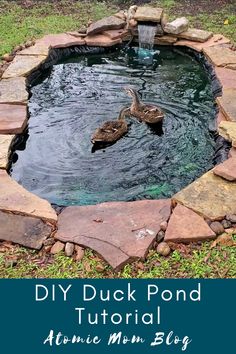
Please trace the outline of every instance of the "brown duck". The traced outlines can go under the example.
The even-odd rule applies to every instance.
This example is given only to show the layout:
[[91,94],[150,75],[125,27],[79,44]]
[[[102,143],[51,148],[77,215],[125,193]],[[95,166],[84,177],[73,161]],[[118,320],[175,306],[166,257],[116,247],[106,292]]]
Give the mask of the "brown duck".
[[142,102],[141,101],[137,92],[137,91],[131,88],[125,88],[126,93],[131,97],[133,98],[133,101],[130,107],[127,111],[127,113],[129,109],[130,114],[135,117],[140,121],[147,122],[145,123],[152,124],[156,124],[163,121],[164,115],[164,114],[158,106],[150,104],[146,104]]
[[92,136],[91,141],[94,144],[111,144],[117,141],[128,132],[128,125],[125,119],[125,116],[128,111],[129,113],[129,109],[125,108],[123,108],[120,112],[119,116],[117,120],[109,121],[104,122],[102,126],[98,128],[97,128]]

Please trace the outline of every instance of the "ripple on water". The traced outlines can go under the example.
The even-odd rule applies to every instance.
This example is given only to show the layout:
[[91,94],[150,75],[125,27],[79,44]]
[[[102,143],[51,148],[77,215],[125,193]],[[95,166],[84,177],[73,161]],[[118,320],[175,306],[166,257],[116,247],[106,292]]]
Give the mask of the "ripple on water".
[[[104,201],[168,197],[188,184],[212,166],[212,157],[214,149],[214,142],[209,132],[209,124],[216,118],[210,82],[202,67],[192,58],[182,53],[175,53],[163,47],[154,57],[153,65],[146,67],[139,63],[135,51],[122,51],[107,55],[96,55],[75,58],[54,66],[49,76],[33,88],[29,106],[30,114],[28,137],[25,150],[16,150],[11,171],[12,176],[27,189],[50,201],[61,205],[76,204],[92,204]],[[158,104],[165,112],[162,135],[156,133],[152,128],[133,119],[128,119],[130,129],[127,135],[112,146],[92,153],[90,138],[95,129],[105,121],[117,118],[121,108],[130,104],[130,99],[123,90],[124,86],[130,86],[139,90],[144,100]]]

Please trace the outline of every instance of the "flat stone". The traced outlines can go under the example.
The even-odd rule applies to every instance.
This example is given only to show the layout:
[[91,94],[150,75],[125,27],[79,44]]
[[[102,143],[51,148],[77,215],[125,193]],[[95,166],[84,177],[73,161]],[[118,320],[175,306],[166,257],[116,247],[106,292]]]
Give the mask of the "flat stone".
[[217,128],[219,126],[221,122],[226,121],[226,118],[224,114],[220,111],[219,111],[217,115],[217,119],[216,120],[217,124]]
[[43,56],[47,57],[49,53],[49,46],[45,44],[41,44],[37,42],[36,41],[35,45],[29,47],[19,52],[18,55],[24,55]]
[[92,249],[98,252],[114,269],[119,269],[126,263],[134,259],[140,258],[144,259],[149,249],[155,241],[156,236],[160,230],[160,223],[169,219],[171,205],[169,200],[149,200],[147,201],[123,202],[118,202],[104,203],[97,205],[77,207],[68,207],[59,215],[58,224],[58,230],[55,237],[61,241],[75,243]]
[[35,70],[44,62],[46,57],[41,55],[37,56],[29,55],[16,55],[14,59],[7,69],[6,70],[1,78],[5,79],[22,76],[25,77],[27,76]]
[[0,226],[1,224],[0,233],[0,240],[9,241],[34,249],[40,249],[42,246],[45,239],[51,235],[52,229],[49,225],[45,224],[42,220],[36,218],[25,216],[11,214],[0,211]]
[[219,44],[226,44],[230,43],[230,39],[227,38],[220,34],[215,34],[205,42],[203,42],[203,43],[190,40],[186,40],[182,39],[183,40],[179,40],[173,45],[180,46],[185,46],[193,49],[199,52],[203,51],[204,48],[206,48],[218,45]]
[[236,71],[234,70],[229,69],[221,67],[215,67],[215,71],[218,78],[222,85],[224,90],[227,89],[236,89]]
[[216,235],[211,229],[208,225],[203,218],[193,211],[186,207],[181,205],[177,205],[172,214],[169,221],[167,230],[166,231],[164,241],[166,242],[170,241],[175,242],[195,242],[204,240],[208,239],[212,239],[216,237]]
[[13,138],[14,140],[14,135],[0,135],[0,169],[7,169],[9,165],[9,157],[10,149],[12,144]]
[[227,120],[231,121],[236,122],[236,88],[232,89],[223,89],[223,93],[222,97],[218,97],[217,100],[218,105],[219,105],[221,110],[225,116],[226,116]]
[[218,128],[218,130],[219,134],[227,140],[232,143],[232,147],[236,148],[236,123],[234,122],[222,121],[224,122],[221,122]]
[[213,169],[214,174],[219,176],[229,181],[236,181],[236,158],[229,158],[229,159],[218,165]]
[[174,44],[177,40],[177,38],[173,36],[167,35],[165,35],[161,37],[155,37],[154,40],[154,44],[159,45],[167,45]]
[[236,158],[236,148],[234,148],[232,147],[229,152],[229,157]]
[[0,104],[0,134],[18,134],[22,133],[27,123],[27,107],[24,105],[2,104]]
[[98,35],[93,35],[85,37],[85,41],[88,46],[97,46],[108,47],[122,43],[122,42],[121,38],[111,40],[108,36],[101,34]]
[[161,21],[163,13],[163,9],[161,8],[156,8],[145,6],[141,7],[138,7],[136,13],[135,11],[134,19],[138,21],[139,22],[154,22],[161,23]]
[[23,77],[18,77],[9,79],[1,80],[0,83],[0,104],[4,103],[5,104],[24,104],[26,105],[28,98],[28,93],[26,89],[26,79]]
[[32,216],[43,219],[50,222],[55,223],[57,220],[57,214],[51,206],[49,202],[29,192],[21,186],[8,175],[6,171],[0,170],[0,210],[12,212],[18,214]]
[[38,40],[37,43],[40,46],[47,46],[53,48],[64,48],[72,46],[77,46],[86,44],[83,38],[66,33],[61,33],[63,34],[57,34],[47,35]]
[[122,29],[120,30],[108,30],[103,32],[102,34],[108,37],[112,40],[122,39],[128,36],[129,35],[129,31],[127,30]]
[[95,22],[90,25],[87,30],[87,34],[90,35],[98,34],[104,31],[109,30],[116,30],[124,28],[126,24],[126,21],[123,19],[119,18],[115,16],[109,16]]
[[[210,61],[216,66],[231,68],[235,70],[236,68],[236,52],[232,50],[229,48],[223,48],[219,45],[210,47],[202,49],[204,53]],[[235,69],[234,67],[235,64]]]
[[222,178],[215,175],[213,171],[209,171],[201,177],[185,188],[173,196],[172,200],[176,203],[179,203],[191,209],[201,215],[213,221],[217,220],[221,220],[228,214],[232,214],[236,213],[236,182],[230,182]]
[[179,18],[178,18],[171,22],[169,22],[165,25],[164,30],[166,33],[173,34],[179,34],[188,30],[188,26],[189,22],[187,18],[183,17]]
[[179,39],[180,38],[183,39],[192,40],[196,42],[205,42],[213,36],[213,33],[211,32],[198,29],[193,28],[189,28],[188,30],[177,35]]

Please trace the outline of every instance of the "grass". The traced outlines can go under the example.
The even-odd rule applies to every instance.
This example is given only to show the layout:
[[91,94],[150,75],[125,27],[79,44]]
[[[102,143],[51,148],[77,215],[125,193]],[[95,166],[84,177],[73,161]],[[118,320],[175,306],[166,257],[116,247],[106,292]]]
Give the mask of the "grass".
[[27,250],[18,246],[11,247],[8,251],[0,253],[0,277],[5,278],[127,278],[125,279],[134,278],[225,278],[236,278],[236,256],[235,247],[218,246],[211,249],[211,242],[206,242],[201,245],[174,245],[175,249],[169,257],[165,258],[160,256],[153,250],[150,251],[145,262],[137,261],[134,263],[126,265],[122,271],[117,273],[93,252],[86,249],[85,256],[82,261],[78,262],[61,254],[54,256],[40,252]]
[[[54,257],[48,254],[27,250],[18,246],[14,246],[1,253],[1,243],[0,246],[0,277],[7,278],[143,278],[236,278],[236,253],[234,247],[219,247],[211,248],[211,243],[207,242],[201,245],[177,246],[168,258],[161,257],[151,250],[145,262],[138,261],[130,265],[126,265],[122,272],[118,273],[113,272],[111,268],[92,251],[86,250],[85,256],[82,262],[78,262],[61,254]],[[28,40],[41,37],[46,34],[77,30],[81,25],[86,25],[89,19],[95,20],[118,11],[117,2],[77,1],[72,0],[50,1],[6,1],[0,0],[0,56],[11,51],[15,46],[23,43]],[[236,43],[236,14],[232,4],[226,4],[212,8],[211,2],[205,2],[206,5],[204,11],[198,8],[197,2],[191,2],[193,7],[185,6],[187,1],[161,0],[152,2],[152,4],[164,7],[170,18],[180,15],[186,15],[193,26],[210,30],[216,33],[223,33]],[[122,7],[130,1],[124,1]],[[24,5],[29,2],[29,6]],[[224,24],[226,19],[228,24]]]

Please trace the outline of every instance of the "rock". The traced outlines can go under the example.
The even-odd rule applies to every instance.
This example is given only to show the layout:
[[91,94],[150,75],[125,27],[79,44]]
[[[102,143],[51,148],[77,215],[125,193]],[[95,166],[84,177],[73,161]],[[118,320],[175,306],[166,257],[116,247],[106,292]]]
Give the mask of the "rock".
[[123,20],[124,21],[126,21],[127,15],[127,13],[125,11],[121,10],[115,14],[113,15],[116,17]]
[[170,200],[147,200],[131,202],[118,202],[104,203],[90,206],[72,207],[66,207],[59,216],[58,225],[58,230],[55,236],[58,240],[65,242],[72,242],[92,249],[99,253],[113,268],[118,269],[131,260],[145,258],[149,249],[153,244],[160,229],[160,222],[168,220],[170,213]]
[[22,77],[18,77],[13,79],[1,80],[0,83],[0,103],[11,104],[26,104],[28,97],[28,93],[26,89],[26,79]]
[[161,230],[165,232],[167,228],[168,224],[167,221],[163,221],[160,225]]
[[183,17],[179,18],[177,18],[177,19],[171,22],[169,22],[165,25],[164,30],[166,33],[173,34],[179,34],[188,30],[188,26],[189,22],[187,18]]
[[77,36],[75,36],[65,33],[61,33],[63,34],[58,34],[46,35],[36,42],[38,46],[47,46],[53,48],[66,48],[71,46],[75,46],[84,45],[85,43],[84,39]]
[[126,21],[115,16],[110,16],[102,19],[91,24],[87,30],[87,34],[90,35],[98,34],[101,33],[106,30],[115,30],[124,28],[126,24]]
[[164,34],[163,28],[162,28],[161,24],[157,24],[156,31],[156,36],[163,36]]
[[7,169],[9,165],[9,157],[13,140],[15,136],[13,135],[0,135],[0,169]]
[[120,41],[125,37],[130,34],[128,30],[124,30],[122,29],[120,30],[112,30],[104,31],[103,34],[104,35],[108,37],[112,40],[116,40],[118,39]]
[[56,241],[55,240],[53,237],[49,237],[51,238],[47,238],[43,243],[44,246],[53,246],[51,245],[55,244]]
[[163,11],[162,17],[161,20],[161,26],[163,30],[165,26],[169,21],[168,20],[168,18],[167,14]]
[[98,264],[97,266],[96,264],[96,271],[100,273],[104,272],[105,268],[102,264]]
[[220,222],[216,221],[214,223],[213,221],[210,225],[210,227],[216,235],[220,235],[220,234],[224,233],[224,228],[222,224]]
[[136,20],[132,18],[133,19],[130,19],[129,23],[129,27],[135,27],[139,24],[138,23]]
[[224,87],[223,92],[223,96],[217,98],[217,102],[220,107],[221,110],[225,116],[226,116],[227,120],[236,122],[236,88],[232,89],[225,89]]
[[172,214],[169,221],[167,229],[165,235],[164,241],[181,242],[195,242],[215,238],[215,234],[208,225],[203,218],[190,209],[182,205],[177,205]]
[[14,58],[15,57],[9,54],[6,54],[2,56],[2,60],[3,60],[7,62],[11,62]]
[[218,127],[218,131],[220,135],[230,142],[231,142],[233,147],[236,148],[236,123],[234,122],[233,122],[224,121],[220,123]]
[[188,30],[183,32],[179,34],[177,34],[177,37],[183,39],[192,40],[196,42],[205,42],[210,39],[213,35],[213,33],[211,32],[198,29],[193,28],[189,28]]
[[39,44],[36,42],[37,43],[33,46],[27,46],[26,49],[22,50],[19,54],[20,55],[24,55],[43,56],[47,57],[49,54],[49,46],[44,44]]
[[187,40],[183,39],[178,40],[174,45],[179,46],[185,46],[193,49],[199,52],[202,52],[204,48],[206,48],[218,45],[219,44],[220,45],[230,43],[230,40],[222,35],[220,34],[215,34],[205,42],[198,42],[191,40]]
[[231,148],[229,152],[229,157],[236,158],[236,148]]
[[226,220],[230,221],[232,223],[236,223],[236,214],[227,214],[226,216]]
[[162,229],[161,232],[160,230],[157,236],[157,242],[161,242],[164,238],[165,237],[165,233]]
[[177,40],[177,38],[169,35],[164,35],[166,36],[159,37],[155,37],[154,42],[154,44],[159,45],[167,45],[174,44]]
[[222,220],[226,214],[236,214],[236,183],[227,181],[217,176],[211,171],[209,171],[201,177],[196,180],[191,184],[173,196],[172,199],[174,202],[182,204],[208,219],[213,220],[211,221]]
[[51,206],[48,201],[44,200],[33,194],[29,192],[21,186],[8,175],[6,171],[0,170],[0,210],[5,211],[26,215],[43,219],[44,220],[49,221],[55,224],[57,220],[57,216],[56,213]]
[[154,22],[161,23],[161,21],[163,14],[163,10],[164,9],[160,8],[144,7],[138,7],[133,18],[139,22]]
[[218,165],[213,169],[214,174],[219,176],[229,181],[236,181],[236,158],[229,158],[229,159]]
[[107,36],[102,34],[100,36],[100,34],[98,35],[94,35],[85,37],[85,41],[88,46],[97,46],[108,47],[122,43],[122,42],[121,38],[120,38],[113,40]]
[[70,257],[72,256],[74,252],[75,246],[73,243],[67,242],[65,246],[65,255],[69,257]]
[[225,230],[226,229],[227,229],[231,227],[232,225],[232,223],[228,220],[223,220],[221,223]]
[[76,254],[75,259],[77,261],[81,261],[83,259],[85,252],[83,248],[77,245],[75,245],[75,250]]
[[162,256],[166,257],[167,256],[171,253],[171,250],[168,244],[169,243],[164,242],[160,242],[162,243],[159,243],[156,249],[157,253]]
[[0,240],[4,240],[13,242],[21,245],[27,247],[34,249],[40,249],[47,237],[49,237],[52,231],[52,228],[41,220],[36,218],[25,216],[6,213],[0,211],[0,226],[1,224],[0,233]]
[[41,55],[37,56],[28,55],[23,56],[18,54],[19,55],[16,55],[13,61],[8,68],[7,68],[2,77],[5,79],[18,77],[21,76],[27,76],[35,70],[44,62],[46,57]]
[[0,134],[18,134],[22,133],[26,126],[27,122],[27,107],[24,105],[2,104],[0,104]]
[[65,244],[59,241],[57,241],[52,247],[50,251],[50,253],[54,255],[59,253],[63,251],[65,247]]
[[79,28],[78,33],[85,34],[87,34],[87,27],[85,26],[83,26]]
[[207,47],[209,48],[204,48],[203,52],[212,63],[216,66],[225,67],[230,69],[231,68],[235,70],[236,68],[236,52],[232,50],[229,48],[223,48],[219,45],[215,45],[217,46]]
[[215,70],[216,74],[224,89],[236,89],[236,71],[222,67],[215,67]]

